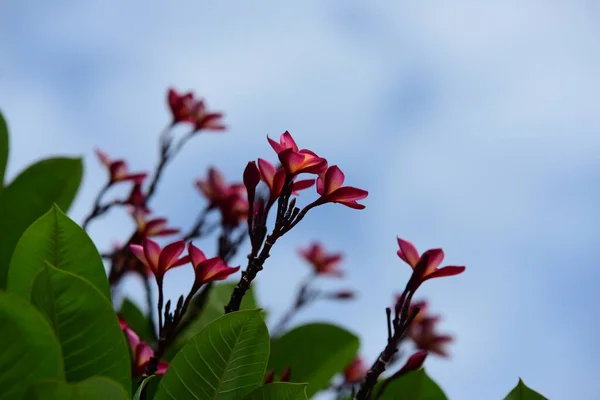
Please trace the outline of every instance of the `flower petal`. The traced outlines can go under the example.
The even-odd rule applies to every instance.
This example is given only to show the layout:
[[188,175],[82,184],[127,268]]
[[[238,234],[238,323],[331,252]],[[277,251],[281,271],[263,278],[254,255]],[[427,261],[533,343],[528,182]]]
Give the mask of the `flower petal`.
[[325,174],[324,183],[324,193],[327,195],[341,188],[345,179],[344,173],[340,170],[338,166],[334,165],[335,166],[330,166],[327,170]]
[[270,144],[274,151],[278,154],[286,148],[274,140],[268,137],[268,135],[267,134],[267,138]]
[[97,156],[101,163],[107,167],[109,167],[111,163],[110,164],[110,159],[106,153],[99,149],[95,149],[95,152]]
[[412,267],[414,268],[419,260],[420,256],[415,246],[410,242],[402,239],[398,237],[397,240],[400,248],[397,253],[400,258]]
[[165,272],[170,269],[173,265],[178,259],[181,254],[185,249],[185,243],[182,239],[167,245],[161,252],[158,264],[159,268],[158,267],[159,271]]
[[292,191],[295,192],[302,190],[308,189],[309,188],[315,184],[315,179],[306,179],[304,180],[300,180],[296,182],[293,183]]
[[290,148],[294,150],[294,151],[298,151],[298,147],[295,142],[291,134],[287,131],[286,131],[281,135],[280,140],[280,144],[285,148]]
[[426,275],[423,280],[423,281],[435,278],[452,276],[460,274],[466,270],[466,266],[445,266],[445,267],[438,269],[431,273]]
[[269,188],[272,189],[274,177],[277,171],[275,167],[269,161],[259,158],[258,161],[258,165],[260,173],[262,179]]
[[444,254],[443,249],[440,248],[436,249],[431,249],[426,251],[425,253],[429,254],[429,260],[426,268],[423,274],[423,276],[433,273],[442,262],[444,258]]
[[193,266],[195,267],[196,266],[207,259],[204,253],[199,248],[195,246],[194,246],[191,241],[188,245],[188,253]]
[[157,371],[154,373],[157,375],[164,375],[166,372],[169,365],[169,363],[165,361],[161,360],[158,363],[157,367]]
[[131,244],[129,247],[132,252],[136,258],[137,258],[148,268],[152,269],[145,255],[144,248],[143,246],[135,244]]

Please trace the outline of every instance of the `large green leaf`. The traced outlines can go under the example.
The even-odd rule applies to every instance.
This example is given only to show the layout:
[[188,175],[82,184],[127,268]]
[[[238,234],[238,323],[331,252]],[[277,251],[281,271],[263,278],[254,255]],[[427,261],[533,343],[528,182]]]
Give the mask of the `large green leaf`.
[[308,385],[301,383],[285,383],[277,382],[275,383],[267,384],[255,390],[243,399],[245,400],[307,400],[306,387]]
[[0,224],[2,228],[2,240],[0,240],[0,289],[5,288],[10,260],[19,238],[32,223],[51,208],[55,202],[62,210],[68,210],[78,190],[82,176],[82,163],[80,158],[52,158],[40,161],[30,166],[16,177],[14,181],[0,193]]
[[224,315],[211,323],[189,341],[173,359],[159,385],[155,400],[178,399],[176,400],[196,399],[240,399],[262,384],[269,356],[269,334],[259,310],[245,310]]
[[127,323],[128,327],[138,334],[141,339],[146,342],[156,342],[157,340],[156,334],[154,328],[151,324],[150,321],[134,303],[126,297],[120,308],[119,314]]
[[359,338],[353,334],[340,327],[323,323],[315,323],[301,326],[285,334],[281,337],[273,341],[269,365],[269,369],[274,368],[276,373],[281,373],[289,364],[291,368],[293,381],[308,382],[307,394],[310,397],[318,391],[327,387],[332,378],[352,361],[359,349]]
[[[376,399],[380,400],[447,400],[446,396],[442,390],[426,373],[424,369],[410,372],[396,379],[389,384],[381,396]],[[378,395],[381,382],[374,388],[373,393]]]
[[525,385],[523,381],[520,378],[518,383],[512,391],[506,396],[504,400],[546,400],[548,399]]
[[104,377],[95,377],[76,383],[68,383],[56,381],[46,381],[38,383],[31,388],[26,398],[32,400],[102,400],[127,400],[130,398],[124,388],[114,381]]
[[[163,359],[170,361],[175,355],[187,342],[207,325],[224,314],[224,308],[230,298],[236,283],[230,282],[217,284],[212,287],[209,292],[208,297],[202,309],[198,309],[198,306],[192,302],[190,310],[186,315],[187,318],[193,318],[187,327],[180,332],[177,339],[167,351]],[[255,309],[259,308],[255,299],[254,292],[250,288],[243,297],[240,309]],[[266,311],[262,310],[263,317]],[[190,317],[190,316],[196,314],[200,315]]]
[[[141,400],[145,398],[148,399],[152,399],[152,397],[149,397],[147,392],[152,383],[159,379],[160,378],[156,375],[152,375],[144,379],[135,392],[134,397],[133,395],[133,400]],[[144,395],[147,397],[142,397]]]
[[45,266],[46,261],[55,267],[83,278],[97,288],[106,298],[110,300],[110,289],[102,260],[94,244],[85,231],[61,211],[56,204],[49,211],[37,220],[27,229],[18,242],[13,254],[10,264],[7,286],[8,290],[25,298],[29,299],[33,282],[36,276]]
[[128,346],[111,304],[99,290],[82,278],[60,269],[48,265],[37,276],[33,285],[32,302],[46,317],[54,328],[62,348],[66,378],[70,382],[78,382],[94,376],[103,376],[113,379],[123,386],[127,391],[131,391],[131,367]]
[[8,128],[5,120],[1,111],[0,112],[0,193],[4,187],[4,178],[7,164],[8,160],[9,148],[9,139]]
[[50,326],[40,313],[31,305],[13,294],[0,291],[0,347],[0,399],[4,400],[13,399],[22,399],[29,386],[40,379],[64,379],[63,363],[60,346]]

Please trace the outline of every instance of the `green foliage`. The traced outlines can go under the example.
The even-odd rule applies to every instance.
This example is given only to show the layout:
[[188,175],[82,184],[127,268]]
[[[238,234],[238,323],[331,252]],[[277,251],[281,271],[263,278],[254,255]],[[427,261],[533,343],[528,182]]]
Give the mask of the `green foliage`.
[[0,349],[0,399],[7,400],[17,400],[22,399],[29,386],[40,379],[64,379],[63,364],[60,346],[47,322],[34,307],[13,294],[0,291],[0,341],[2,345]]
[[351,362],[357,353],[359,346],[359,339],[353,334],[338,326],[322,323],[315,323],[301,326],[287,333],[280,338],[273,341],[269,365],[269,369],[274,368],[276,373],[281,373],[289,364],[291,368],[293,380],[299,382],[308,382],[307,393],[309,397],[313,395],[318,391],[327,387],[332,378]]
[[157,339],[154,327],[146,316],[130,299],[126,298],[125,299],[118,314],[127,321],[128,327],[138,334],[141,340],[148,342],[156,342]]
[[[439,386],[427,375],[424,369],[410,372],[390,382],[381,396],[377,397],[378,400],[447,400],[446,396]],[[382,382],[379,382],[374,389],[373,394],[378,395]]]
[[246,400],[304,400],[308,399],[306,392],[307,385],[302,383],[286,383],[277,382],[265,385],[255,390],[243,399]]
[[0,240],[0,289],[6,288],[6,284],[9,264],[15,247],[20,237],[33,222],[49,210],[55,202],[63,210],[68,210],[78,190],[81,181],[83,166],[80,158],[50,158],[38,162],[30,166],[16,177],[0,194],[0,219],[2,226],[2,240]]
[[9,139],[7,123],[6,122],[1,111],[0,112],[0,193],[4,187],[4,178],[7,164],[8,160],[9,150]]
[[107,378],[101,377],[94,377],[77,383],[67,383],[56,381],[45,381],[34,385],[28,393],[26,398],[32,400],[65,400],[69,399],[76,400],[126,400],[130,398],[125,390],[116,382]]
[[66,379],[70,382],[76,382],[95,376],[104,376],[115,380],[129,391],[131,387],[131,368],[128,345],[111,304],[100,291],[87,281],[66,271],[48,265],[38,275],[34,281],[31,300],[50,322],[61,345],[64,361]]
[[25,232],[19,240],[12,256],[8,276],[8,290],[27,299],[30,297],[31,287],[36,276],[45,266],[45,262],[48,262],[57,268],[67,271],[86,280],[98,289],[106,298],[110,300],[110,290],[101,258],[94,244],[84,230],[62,212],[56,204],[49,211],[34,222]]
[[[147,392],[149,387],[150,387],[153,382],[159,379],[159,377],[155,375],[153,375],[144,379],[137,389],[133,397],[133,400],[141,400],[143,399],[142,395],[145,391]],[[145,393],[146,396],[149,394]],[[151,398],[152,397],[145,397],[147,398]]]
[[518,383],[512,391],[506,396],[504,400],[548,400],[548,399],[525,385],[523,381],[520,378]]
[[245,310],[224,315],[208,325],[188,342],[173,359],[159,385],[155,400],[176,399],[180,400],[191,399],[240,399],[262,385],[269,356],[269,333],[259,310]]

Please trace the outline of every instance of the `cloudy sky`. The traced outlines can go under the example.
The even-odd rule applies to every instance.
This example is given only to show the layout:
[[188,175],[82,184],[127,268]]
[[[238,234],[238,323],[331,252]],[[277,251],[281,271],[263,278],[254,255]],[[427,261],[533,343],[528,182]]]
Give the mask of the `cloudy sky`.
[[[324,288],[357,288],[362,296],[351,304],[320,303],[293,321],[333,320],[362,336],[361,354],[371,363],[385,344],[384,308],[405,283],[410,271],[396,256],[396,234],[414,242],[420,250],[442,246],[448,263],[468,266],[462,276],[428,282],[420,293],[444,319],[440,329],[456,336],[450,359],[428,358],[427,370],[453,400],[501,399],[520,378],[552,399],[595,399],[600,388],[597,310],[599,271],[594,251],[600,237],[600,45],[599,6],[593,1],[471,1],[421,2],[357,1],[251,2],[178,2],[58,1],[49,3],[24,0],[0,5],[0,105],[12,129],[9,178],[34,159],[55,154],[85,156],[85,182],[70,215],[80,222],[106,175],[92,154],[95,146],[129,161],[133,170],[152,169],[156,158],[156,138],[169,119],[164,99],[167,86],[193,90],[206,98],[211,108],[226,111],[227,134],[196,137],[169,168],[152,208],[170,218],[172,225],[185,228],[204,204],[191,183],[211,165],[221,168],[229,179],[238,179],[248,159],[275,158],[265,139],[289,129],[299,143],[341,166],[350,184],[370,191],[363,212],[332,204],[315,210],[276,246],[257,284],[261,301],[277,317],[290,302],[289,293],[310,269],[295,255],[296,247],[317,239],[346,255],[347,280],[321,282]],[[112,239],[125,239],[133,227],[125,214],[118,212],[90,227],[99,248],[107,249]],[[174,297],[186,290],[189,271],[173,271],[168,293]],[[139,281],[129,280],[126,287],[141,301]]]

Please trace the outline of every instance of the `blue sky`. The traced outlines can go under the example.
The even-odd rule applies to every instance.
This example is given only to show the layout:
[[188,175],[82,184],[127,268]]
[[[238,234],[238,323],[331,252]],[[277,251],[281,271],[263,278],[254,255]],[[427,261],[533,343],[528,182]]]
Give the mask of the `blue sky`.
[[[85,182],[70,215],[80,222],[105,176],[92,152],[96,145],[115,157],[125,157],[134,170],[153,168],[158,132],[168,123],[165,88],[194,89],[215,109],[225,111],[230,129],[225,135],[206,135],[191,142],[168,170],[153,208],[184,229],[203,204],[191,182],[213,164],[237,180],[246,162],[259,157],[275,159],[266,139],[289,129],[299,143],[338,164],[347,175],[347,183],[370,191],[364,212],[333,205],[318,208],[276,246],[258,282],[260,298],[276,317],[291,300],[286,296],[309,270],[295,255],[295,248],[318,238],[332,250],[344,250],[348,278],[342,282],[322,281],[323,287],[352,287],[361,291],[360,299],[350,304],[319,304],[293,321],[330,320],[346,326],[363,337],[362,353],[371,363],[385,344],[384,308],[405,283],[410,271],[396,256],[396,234],[411,241],[421,250],[444,247],[448,263],[468,266],[465,275],[428,282],[420,292],[444,318],[440,330],[457,336],[449,360],[430,357],[425,367],[453,400],[501,399],[520,377],[551,399],[595,399],[600,388],[595,372],[600,366],[596,315],[598,270],[595,248],[600,237],[600,108],[599,5],[590,1],[544,1],[360,2],[304,1],[301,5],[274,1],[253,3],[189,1],[155,3],[104,1],[10,2],[2,5],[0,15],[0,103],[12,130],[9,177],[35,159],[57,153],[85,156]],[[117,212],[91,227],[91,234],[101,249],[128,235],[132,225],[124,214]],[[170,275],[168,292],[173,297],[186,290],[190,271],[177,270]],[[140,283],[131,278],[126,287],[139,293]]]

